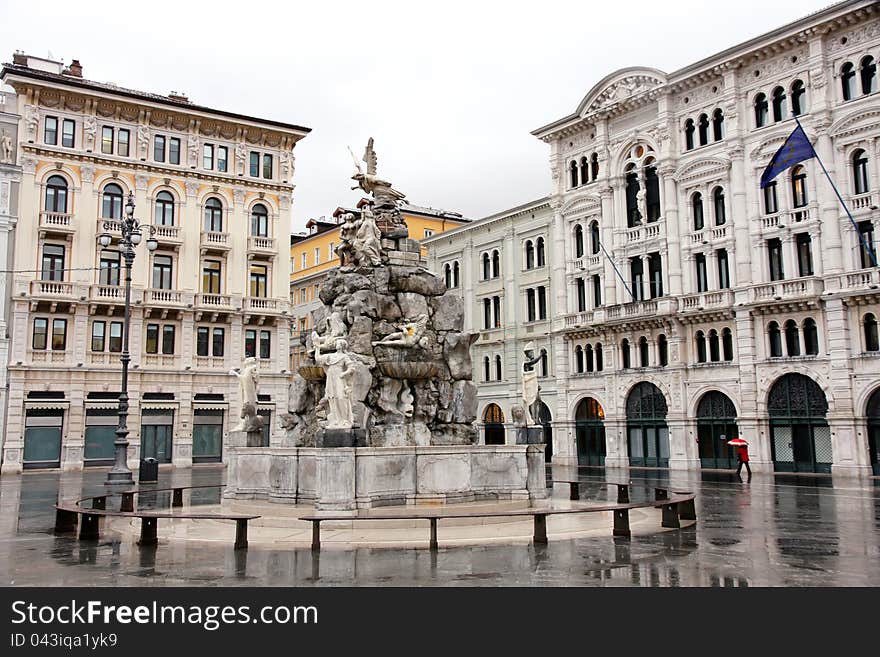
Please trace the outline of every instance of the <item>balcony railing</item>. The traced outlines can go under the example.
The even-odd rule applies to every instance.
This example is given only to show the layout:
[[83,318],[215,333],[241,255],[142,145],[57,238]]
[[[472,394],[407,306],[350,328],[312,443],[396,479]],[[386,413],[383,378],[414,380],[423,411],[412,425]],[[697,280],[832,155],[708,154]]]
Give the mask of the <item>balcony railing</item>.
[[850,207],[853,212],[874,209],[878,206],[873,192],[868,192],[868,193],[850,196]]
[[593,311],[584,311],[567,315],[564,318],[564,326],[567,328],[592,324],[594,315]]
[[28,350],[28,354],[30,362],[44,364],[52,363],[57,364],[62,364],[66,362],[67,352],[59,350]]
[[74,296],[74,286],[72,282],[35,280],[31,281],[30,290],[30,296],[69,298]]
[[203,231],[201,234],[201,246],[207,248],[229,249],[229,234],[224,232]]
[[182,238],[180,234],[180,226],[162,225],[153,225],[152,228],[153,229],[152,236],[160,242],[169,243],[178,243],[182,242]]
[[222,308],[232,308],[233,304],[231,295],[207,293],[196,294],[195,305],[199,307]]
[[267,252],[275,253],[275,239],[270,237],[249,236],[248,241],[248,251]]
[[145,304],[152,304],[183,305],[183,293],[177,290],[173,290],[149,288],[145,292]]
[[599,253],[594,255],[586,255],[571,262],[572,268],[576,270],[583,270],[589,267],[597,265],[600,263],[600,257]]
[[199,369],[209,369],[226,368],[226,363],[225,358],[221,356],[217,357],[213,356],[196,356],[195,361],[195,366]]
[[761,224],[763,229],[776,229],[779,225],[781,216],[779,212],[772,214],[763,216],[761,219]]
[[719,291],[707,292],[684,296],[680,300],[680,307],[682,311],[697,311],[712,308],[712,309],[730,307],[733,301],[732,290],[721,290]]
[[803,223],[811,220],[816,217],[816,211],[814,207],[808,206],[796,208],[788,212],[789,226],[793,223]]
[[661,230],[660,220],[657,221],[626,229],[626,243],[630,244],[652,239],[660,236]]
[[653,314],[657,314],[658,304],[656,300],[649,301],[640,301],[623,304],[614,305],[607,308],[607,316],[609,320],[618,319],[622,317],[634,317]]
[[51,230],[60,230],[64,232],[73,232],[74,228],[72,224],[72,214],[68,213],[46,212],[40,212],[40,228]]
[[177,368],[179,367],[178,362],[179,357],[175,355],[153,354],[145,354],[142,361],[144,366],[149,367],[168,367]]
[[817,296],[823,292],[824,285],[822,280],[814,277],[806,277],[790,280],[777,281],[772,283],[755,285],[750,288],[749,301],[758,302],[789,300]]
[[246,311],[278,311],[278,299],[258,297],[244,297],[243,309]]
[[115,236],[121,236],[122,224],[121,220],[99,218],[97,220],[97,234],[108,233]]

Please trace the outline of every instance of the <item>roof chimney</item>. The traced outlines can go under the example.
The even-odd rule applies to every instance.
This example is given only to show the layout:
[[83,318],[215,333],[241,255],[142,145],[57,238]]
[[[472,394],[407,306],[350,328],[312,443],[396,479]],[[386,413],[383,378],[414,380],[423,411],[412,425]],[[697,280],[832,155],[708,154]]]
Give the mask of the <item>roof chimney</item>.
[[64,68],[63,74],[68,75],[74,77],[83,78],[83,68],[78,59],[73,59],[70,65],[65,70]]
[[15,51],[13,54],[13,64],[18,65],[27,66],[27,55],[22,51]]
[[188,103],[190,102],[187,96],[183,91],[179,93],[175,91],[171,91],[167,97],[172,100]]

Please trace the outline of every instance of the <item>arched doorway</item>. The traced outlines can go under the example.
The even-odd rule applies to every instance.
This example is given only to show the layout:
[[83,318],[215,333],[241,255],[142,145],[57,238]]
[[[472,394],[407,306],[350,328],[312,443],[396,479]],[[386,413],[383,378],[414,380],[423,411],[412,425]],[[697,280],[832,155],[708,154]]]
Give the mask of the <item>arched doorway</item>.
[[825,394],[814,380],[803,374],[785,374],[773,384],[768,396],[768,410],[772,438],[771,443],[775,470],[782,472],[809,472],[830,473],[832,461],[831,432],[826,418],[828,406]]
[[874,476],[880,476],[880,388],[870,395],[866,410],[870,460]]
[[538,400],[535,419],[537,423],[541,425],[543,430],[543,438],[545,442],[545,459],[548,463],[552,460],[553,452],[553,446],[552,415],[548,406],[542,401]]
[[732,401],[724,394],[718,391],[708,391],[700,400],[697,410],[697,424],[699,451],[701,467],[727,469],[736,467],[733,450],[726,442],[739,436],[736,421],[736,410]]
[[483,418],[484,428],[485,444],[490,445],[501,445],[505,444],[505,437],[504,416],[500,407],[496,404],[492,403],[486,407]]
[[666,419],[668,408],[664,395],[658,387],[649,382],[639,382],[630,393],[626,402],[629,457],[630,466],[667,467],[669,458],[669,434]]
[[575,417],[577,456],[579,466],[604,466],[606,453],[604,418],[604,411],[598,401],[590,397],[580,400],[576,408]]

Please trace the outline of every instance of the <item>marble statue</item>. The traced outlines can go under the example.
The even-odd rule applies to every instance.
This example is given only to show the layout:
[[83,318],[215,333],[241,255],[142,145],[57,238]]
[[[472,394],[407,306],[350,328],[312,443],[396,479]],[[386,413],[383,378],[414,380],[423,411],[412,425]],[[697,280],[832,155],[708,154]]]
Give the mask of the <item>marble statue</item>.
[[511,415],[513,423],[516,427],[527,427],[526,421],[525,414],[524,410],[522,406],[517,404],[511,407]]
[[39,111],[33,105],[27,105],[26,110],[25,119],[28,137],[28,142],[34,142],[36,139],[39,123]]
[[8,131],[4,129],[0,138],[0,162],[5,163],[12,163],[14,150],[12,139]]
[[230,373],[236,376],[239,381],[242,404],[240,415],[242,421],[233,431],[253,432],[262,430],[264,419],[257,414],[257,392],[259,379],[258,362],[255,357],[249,357],[244,360],[241,367],[234,369]]
[[84,121],[83,129],[85,137],[85,144],[87,152],[91,152],[94,151],[97,135],[98,126],[96,118],[93,116],[87,116]]
[[148,153],[150,136],[148,127],[142,124],[138,126],[137,134],[138,148],[138,157],[142,160],[146,160]]
[[360,222],[353,213],[345,213],[343,216],[343,223],[340,229],[340,243],[335,249],[340,258],[342,266],[355,264],[355,242]]
[[325,319],[326,330],[323,335],[318,334],[317,331],[312,331],[311,336],[312,345],[316,354],[321,352],[334,350],[338,339],[344,339],[347,335],[347,328],[342,318],[342,313],[339,311],[334,311]]
[[640,215],[640,220],[644,221],[647,217],[646,202],[646,189],[640,188],[636,195],[637,205],[638,211]]
[[236,145],[235,154],[237,170],[238,175],[244,175],[247,155],[247,147],[242,141]]
[[315,352],[315,362],[325,370],[326,376],[325,394],[324,398],[327,403],[327,412],[326,429],[351,429],[353,425],[352,386],[352,379],[356,373],[354,360],[348,352],[348,342],[343,339],[337,339],[335,343],[335,351],[327,353]]
[[284,150],[280,154],[279,159],[281,176],[283,181],[289,181],[293,176],[295,164],[295,157],[291,151]]
[[423,347],[427,347],[427,341],[423,336],[427,326],[428,318],[427,314],[419,314],[414,321],[398,325],[399,330],[388,335],[381,340],[372,342],[372,345],[413,347],[417,344]]
[[381,264],[381,234],[371,213],[366,210],[363,214],[358,226],[353,244],[353,248],[355,259],[358,265],[369,264],[373,266],[377,266]]
[[539,398],[538,373],[533,366],[541,360],[541,355],[534,356],[534,344],[530,342],[526,344],[524,351],[525,358],[523,362],[522,375],[522,395],[524,420],[526,425],[531,425],[535,423],[531,411]]
[[190,134],[188,138],[188,147],[190,167],[195,169],[198,165],[199,149],[199,139],[195,134]]
[[405,199],[405,194],[393,189],[391,183],[380,179],[377,175],[377,155],[374,149],[374,141],[371,136],[368,141],[362,160],[366,165],[366,173],[357,158],[352,154],[357,171],[351,178],[358,182],[358,186],[351,189],[361,189],[374,198],[374,208],[393,208],[397,206],[398,201]]

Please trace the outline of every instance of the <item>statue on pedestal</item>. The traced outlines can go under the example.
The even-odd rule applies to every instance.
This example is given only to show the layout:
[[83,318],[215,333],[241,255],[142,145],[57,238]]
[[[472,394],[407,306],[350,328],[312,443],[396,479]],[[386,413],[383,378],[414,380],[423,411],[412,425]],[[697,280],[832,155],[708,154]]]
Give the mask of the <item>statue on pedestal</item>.
[[324,368],[326,375],[325,398],[327,405],[327,412],[326,429],[351,429],[353,425],[352,390],[352,379],[356,373],[354,360],[348,352],[348,345],[345,339],[337,339],[335,343],[335,351],[324,354],[316,350],[315,357],[315,363]]
[[523,362],[522,375],[522,393],[524,422],[526,426],[535,424],[532,414],[535,405],[539,398],[538,373],[533,366],[541,360],[541,355],[534,356],[534,344],[530,341],[525,347],[524,351],[525,359]]
[[233,369],[230,373],[236,376],[239,380],[242,405],[240,414],[241,422],[233,431],[254,432],[262,430],[264,420],[257,414],[257,392],[259,379],[258,362],[254,356],[245,359],[240,368]]
[[14,150],[13,143],[8,131],[4,129],[0,138],[0,162],[5,163],[13,163],[13,154]]
[[372,215],[366,207],[356,232],[353,247],[355,260],[358,265],[362,265],[367,263],[373,266],[377,266],[381,264],[381,234]]
[[93,116],[88,116],[84,119],[83,128],[85,139],[86,152],[93,152],[96,144],[98,126],[96,118]]

